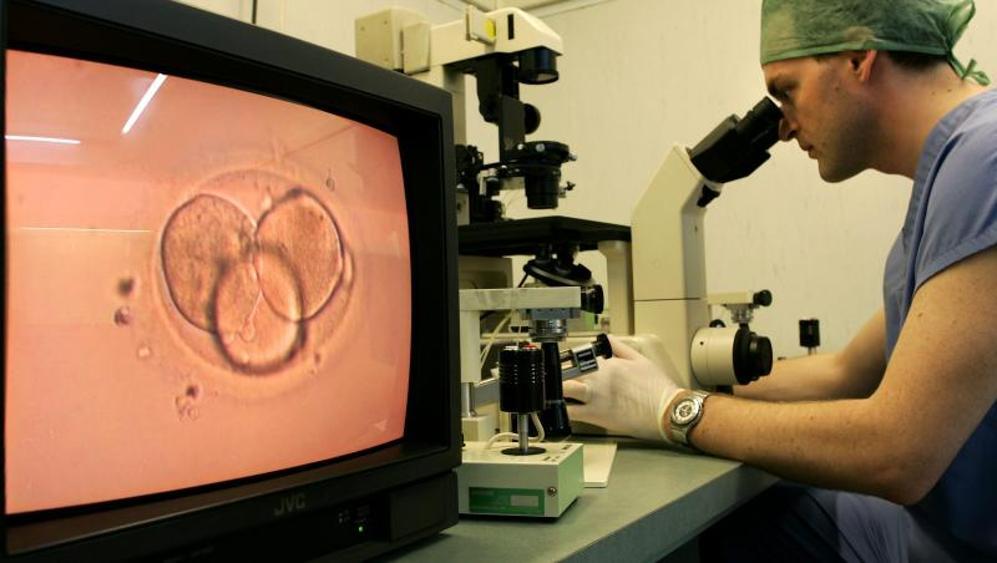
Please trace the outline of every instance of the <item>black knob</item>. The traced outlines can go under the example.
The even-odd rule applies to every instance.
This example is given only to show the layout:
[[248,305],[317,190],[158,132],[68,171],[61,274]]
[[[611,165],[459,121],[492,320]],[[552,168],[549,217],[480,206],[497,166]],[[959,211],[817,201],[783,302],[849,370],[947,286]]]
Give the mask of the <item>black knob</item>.
[[599,285],[595,285],[581,289],[581,310],[595,314],[601,314],[604,309],[604,293],[603,288]]
[[530,104],[524,104],[524,122],[525,134],[529,135],[533,133],[538,129],[542,119],[538,108]]
[[519,346],[508,346],[499,352],[499,375],[500,409],[505,412],[520,413],[540,412],[545,406],[543,352],[533,345],[521,345]]
[[735,377],[740,384],[745,385],[771,372],[773,355],[770,340],[766,337],[760,336],[745,327],[741,327],[735,335],[734,343],[733,358]]
[[758,292],[753,295],[753,304],[758,306],[767,307],[772,304],[772,293],[768,290],[763,290]]
[[800,346],[808,348],[815,348],[821,345],[820,334],[819,319],[814,318],[812,319],[801,319],[799,322],[799,340]]
[[607,359],[611,358],[613,355],[612,347],[607,335],[603,333],[598,335],[592,344],[592,348],[596,355]]

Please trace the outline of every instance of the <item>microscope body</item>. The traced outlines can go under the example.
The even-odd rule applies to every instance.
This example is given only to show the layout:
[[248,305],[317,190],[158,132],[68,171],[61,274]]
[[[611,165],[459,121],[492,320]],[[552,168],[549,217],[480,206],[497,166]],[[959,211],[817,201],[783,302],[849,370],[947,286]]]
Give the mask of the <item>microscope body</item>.
[[766,97],[741,119],[731,115],[692,149],[677,145],[672,147],[634,210],[631,227],[632,245],[633,330],[635,335],[650,334],[660,337],[666,355],[672,359],[679,385],[689,388],[713,388],[747,384],[771,372],[772,354],[770,341],[750,331],[748,324],[753,308],[771,304],[771,295],[766,292],[744,296],[735,293],[713,303],[723,305],[733,312],[735,327],[717,326],[710,318],[711,297],[707,295],[704,220],[707,206],[721,194],[724,183],[748,176],[769,158],[768,150],[777,140],[781,111]]
[[635,208],[632,220],[633,318],[634,334],[651,334],[659,337],[667,355],[673,359],[680,385],[689,388],[703,387],[692,375],[690,346],[698,329],[709,325],[711,319],[706,288],[704,221],[706,209],[696,205],[704,185],[719,193],[723,186],[704,179],[694,166],[685,147],[676,145],[670,151]]

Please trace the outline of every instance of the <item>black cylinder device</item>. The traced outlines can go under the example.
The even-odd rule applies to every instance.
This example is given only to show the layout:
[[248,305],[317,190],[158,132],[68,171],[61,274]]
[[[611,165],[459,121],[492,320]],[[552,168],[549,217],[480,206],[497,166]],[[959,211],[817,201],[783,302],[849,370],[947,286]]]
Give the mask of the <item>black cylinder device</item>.
[[542,351],[533,345],[509,346],[499,352],[499,373],[500,409],[505,412],[516,413],[530,413],[542,411],[545,405],[544,360]]
[[535,455],[547,451],[542,448],[529,445],[528,437],[529,423],[529,414],[543,411],[545,404],[544,353],[533,344],[524,344],[507,347],[500,351],[499,360],[499,381],[500,409],[505,412],[515,413],[519,438],[519,446],[502,450],[503,454],[517,456]]
[[800,346],[807,348],[810,354],[816,353],[816,348],[821,345],[819,320],[815,318],[810,319],[801,319],[799,322],[799,340]]
[[545,342],[541,344],[544,361],[544,371],[545,393],[546,397],[544,410],[539,414],[546,433],[550,437],[565,437],[571,434],[570,421],[563,395],[562,374],[559,348],[557,342]]

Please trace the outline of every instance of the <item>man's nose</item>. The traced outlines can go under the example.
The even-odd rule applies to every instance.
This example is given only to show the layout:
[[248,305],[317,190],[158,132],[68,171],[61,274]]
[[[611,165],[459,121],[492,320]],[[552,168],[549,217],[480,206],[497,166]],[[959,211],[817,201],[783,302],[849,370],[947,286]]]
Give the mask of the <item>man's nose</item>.
[[795,138],[797,134],[797,126],[784,116],[780,121],[779,126],[779,137],[781,141],[789,141]]

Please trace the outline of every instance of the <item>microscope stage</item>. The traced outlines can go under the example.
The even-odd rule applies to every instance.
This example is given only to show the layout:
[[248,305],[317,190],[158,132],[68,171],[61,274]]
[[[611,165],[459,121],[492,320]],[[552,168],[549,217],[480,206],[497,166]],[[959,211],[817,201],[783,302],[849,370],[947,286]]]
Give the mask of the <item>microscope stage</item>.
[[579,250],[595,250],[602,241],[631,241],[630,227],[562,216],[545,217],[505,221],[494,223],[478,223],[460,226],[458,234],[459,253],[464,256],[492,256],[535,255],[540,247],[545,244],[563,244],[568,243],[578,245]]

